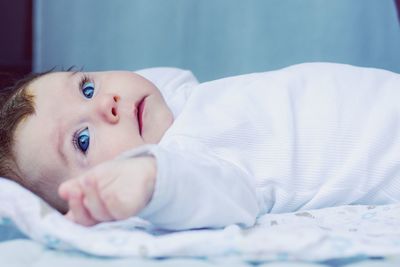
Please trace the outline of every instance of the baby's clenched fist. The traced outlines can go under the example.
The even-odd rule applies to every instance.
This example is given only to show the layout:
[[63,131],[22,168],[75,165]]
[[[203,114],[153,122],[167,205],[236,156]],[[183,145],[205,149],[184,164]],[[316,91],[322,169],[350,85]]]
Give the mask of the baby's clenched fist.
[[156,176],[156,162],[152,156],[142,157],[112,160],[98,165],[77,178],[70,179],[59,186],[59,195],[68,202],[69,206],[67,217],[77,223],[88,226],[96,224],[100,222],[126,219],[139,213],[149,202],[153,194]]

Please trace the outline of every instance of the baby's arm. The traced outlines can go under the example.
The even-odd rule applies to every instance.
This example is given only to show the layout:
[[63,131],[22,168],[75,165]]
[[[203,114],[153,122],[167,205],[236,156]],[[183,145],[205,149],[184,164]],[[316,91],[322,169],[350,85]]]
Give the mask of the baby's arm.
[[68,201],[70,211],[66,214],[70,219],[80,224],[88,226],[105,221],[118,220],[125,219],[137,214],[149,201],[153,192],[156,173],[155,159],[149,155],[145,157],[139,157],[115,160],[103,163],[86,172],[80,177],[68,181],[62,184],[59,189],[59,193],[62,198]]
[[[85,174],[80,178],[68,181],[60,187],[60,195],[69,201],[70,209],[69,216],[77,222],[86,225],[92,225],[98,222],[126,218],[136,215],[150,221],[157,227],[176,230],[209,227],[223,227],[230,224],[240,224],[244,226],[252,226],[259,212],[253,180],[247,173],[230,163],[220,159],[205,151],[201,152],[168,151],[156,145],[148,145],[113,161],[102,164]],[[85,187],[84,181],[90,182]],[[73,196],[72,192],[79,192]],[[153,160],[156,159],[156,165]]]
[[150,145],[143,148],[144,153],[151,154],[156,158],[157,166],[157,177],[153,195],[148,205],[137,215],[151,222],[158,227],[166,229],[178,230],[209,227],[223,227],[233,223],[248,227],[253,225],[259,212],[255,189],[255,181],[251,175],[235,165],[216,156],[206,148],[190,146],[190,150],[182,149],[174,144],[170,144],[171,149],[154,145]]

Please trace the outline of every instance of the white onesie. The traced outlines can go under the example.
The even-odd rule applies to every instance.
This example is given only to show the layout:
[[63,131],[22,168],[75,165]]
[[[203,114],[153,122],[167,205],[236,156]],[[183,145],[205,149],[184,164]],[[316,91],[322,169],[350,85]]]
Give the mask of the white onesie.
[[175,117],[174,123],[167,131],[159,144],[144,146],[128,152],[123,157],[149,153],[157,158],[157,177],[155,191],[151,201],[139,215],[159,227],[176,230],[193,228],[220,227],[235,223],[244,226],[252,226],[257,216],[266,213],[278,213],[348,204],[383,204],[399,202],[400,198],[400,75],[383,70],[328,63],[306,63],[275,71],[237,76],[199,84],[193,80],[190,72],[184,72],[175,82],[180,81],[181,86],[170,86],[161,90]]

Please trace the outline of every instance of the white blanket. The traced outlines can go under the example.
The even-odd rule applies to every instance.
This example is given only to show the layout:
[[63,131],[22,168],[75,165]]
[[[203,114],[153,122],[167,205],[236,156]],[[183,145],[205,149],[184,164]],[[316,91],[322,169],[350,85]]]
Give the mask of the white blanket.
[[29,237],[49,247],[62,250],[76,250],[99,256],[167,257],[181,256],[194,257],[231,257],[254,262],[269,260],[295,260],[314,261],[357,256],[385,256],[400,253],[400,204],[379,206],[345,206],[282,214],[267,214],[257,219],[257,225],[249,229],[242,229],[235,225],[232,225],[220,230],[196,230],[177,232],[163,232],[154,230],[149,223],[138,218],[119,222],[105,223],[89,228],[77,225],[65,219],[62,215],[50,208],[34,195],[13,182],[0,178],[0,230],[4,224],[13,225]]

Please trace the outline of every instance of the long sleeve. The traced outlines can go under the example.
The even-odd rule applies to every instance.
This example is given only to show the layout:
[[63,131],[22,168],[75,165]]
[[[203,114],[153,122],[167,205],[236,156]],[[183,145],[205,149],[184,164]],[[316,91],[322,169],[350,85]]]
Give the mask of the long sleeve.
[[246,227],[252,226],[259,212],[258,204],[256,198],[254,184],[249,176],[243,171],[237,167],[213,156],[204,151],[200,153],[186,153],[182,151],[169,151],[157,145],[148,145],[130,152],[124,156],[139,156],[147,153],[155,156],[157,164],[157,174],[155,190],[151,201],[138,216],[149,221],[158,228],[177,230],[210,227],[221,227],[231,224],[239,224]]

